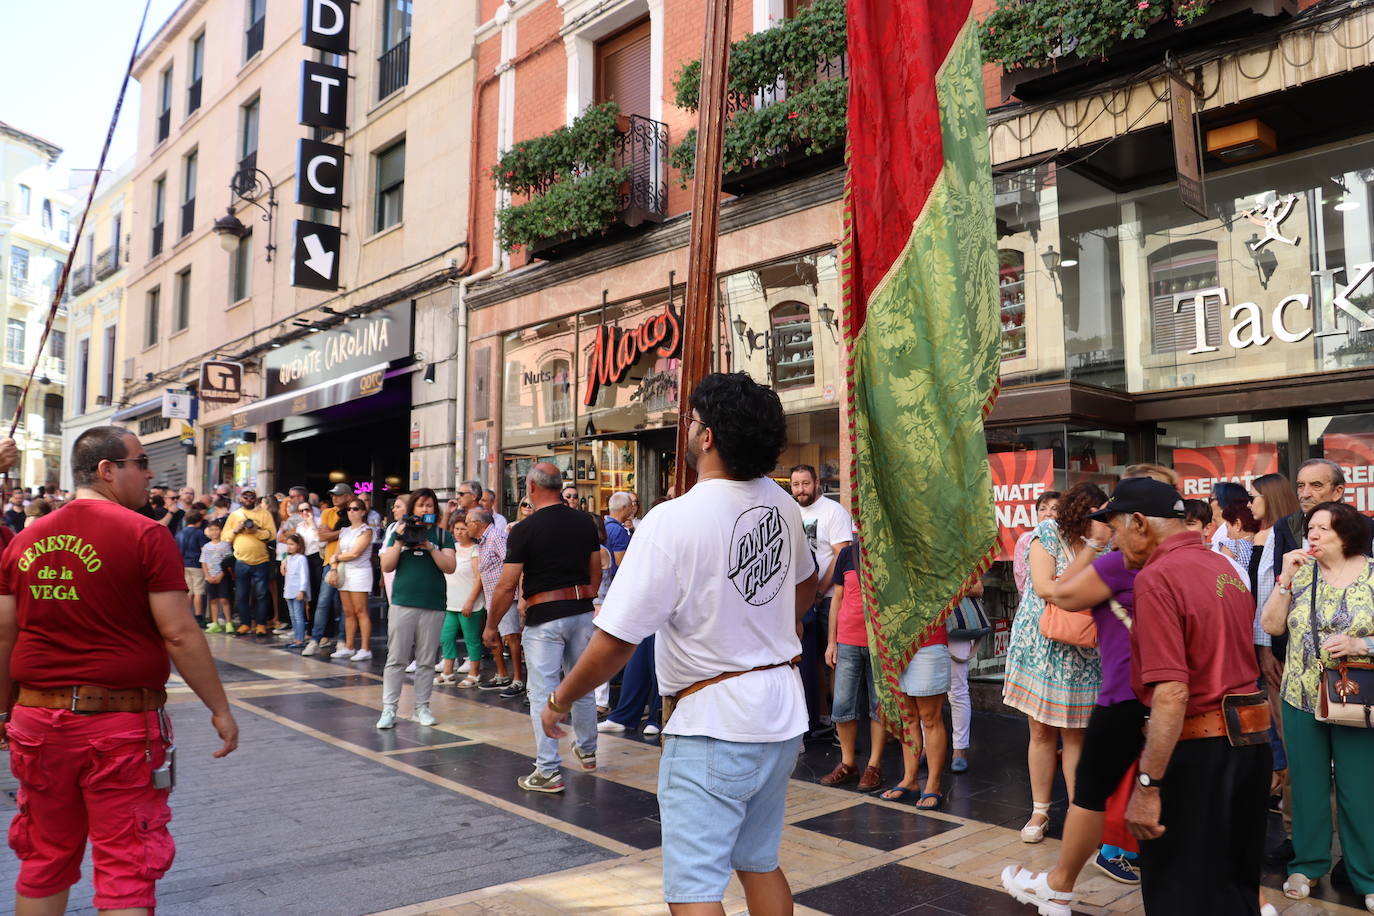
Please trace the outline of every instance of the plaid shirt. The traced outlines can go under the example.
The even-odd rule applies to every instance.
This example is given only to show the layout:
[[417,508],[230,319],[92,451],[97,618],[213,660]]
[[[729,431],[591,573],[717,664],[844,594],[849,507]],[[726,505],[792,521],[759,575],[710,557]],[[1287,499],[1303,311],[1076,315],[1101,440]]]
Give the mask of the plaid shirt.
[[498,530],[494,524],[489,526],[479,542],[478,560],[479,570],[486,606],[491,608],[495,590],[502,573],[505,562],[507,547],[507,534]]

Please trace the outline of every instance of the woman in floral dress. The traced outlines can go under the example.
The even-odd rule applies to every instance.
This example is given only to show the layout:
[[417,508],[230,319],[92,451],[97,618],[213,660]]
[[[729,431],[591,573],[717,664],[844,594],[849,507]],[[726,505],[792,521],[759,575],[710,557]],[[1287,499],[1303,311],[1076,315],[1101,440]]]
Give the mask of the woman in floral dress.
[[1028,715],[1030,738],[1027,755],[1034,811],[1021,833],[1024,843],[1042,842],[1046,831],[1059,744],[1063,744],[1062,767],[1070,799],[1073,794],[1075,772],[1084,732],[1099,690],[1102,668],[1097,650],[1051,640],[1041,634],[1040,621],[1056,580],[1073,559],[1073,551],[1080,549],[1102,550],[1106,545],[1087,541],[1091,523],[1087,516],[1107,501],[1107,495],[1096,484],[1082,483],[1069,490],[1061,501],[1057,520],[1041,521],[1028,547],[1031,577],[1012,623],[1004,687],[1004,703]]

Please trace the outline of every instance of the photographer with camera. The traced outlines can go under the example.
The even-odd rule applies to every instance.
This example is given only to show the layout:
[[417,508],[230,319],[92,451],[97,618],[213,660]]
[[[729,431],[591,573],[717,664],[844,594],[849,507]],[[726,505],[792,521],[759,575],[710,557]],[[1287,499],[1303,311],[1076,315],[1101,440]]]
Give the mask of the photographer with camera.
[[425,726],[434,725],[436,720],[429,708],[434,676],[434,661],[438,654],[447,604],[447,586],[445,575],[456,570],[455,542],[451,534],[438,524],[438,500],[432,488],[419,488],[411,495],[408,514],[404,516],[387,536],[379,556],[382,573],[394,572],[388,628],[388,649],[383,682],[383,711],[376,727],[383,730],[394,726],[406,666],[413,657],[417,663],[415,678],[415,722]]
[[269,635],[266,624],[271,608],[268,589],[271,579],[273,551],[267,546],[275,541],[276,523],[272,513],[260,506],[254,489],[246,488],[239,495],[239,508],[230,513],[224,524],[221,539],[232,545],[235,561],[235,603],[240,622],[238,634]]

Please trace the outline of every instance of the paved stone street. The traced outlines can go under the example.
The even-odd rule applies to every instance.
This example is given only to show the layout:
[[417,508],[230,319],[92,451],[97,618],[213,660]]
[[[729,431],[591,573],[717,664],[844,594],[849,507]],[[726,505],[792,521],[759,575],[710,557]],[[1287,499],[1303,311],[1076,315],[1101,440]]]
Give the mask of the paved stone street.
[[[205,713],[185,688],[172,685],[180,783],[172,798],[178,859],[160,886],[158,913],[462,916],[663,913],[655,784],[658,748],[636,737],[602,736],[597,773],[564,770],[568,789],[562,796],[531,795],[514,784],[531,765],[532,735],[524,706],[483,692],[437,688],[433,706],[441,724],[428,730],[403,720],[393,732],[377,732],[383,643],[370,667],[300,658],[279,648],[225,637],[210,638],[242,729],[241,749],[224,761],[210,759],[217,744]],[[932,814],[814,783],[839,757],[830,745],[811,746],[799,764],[789,801],[782,858],[803,914],[1028,914],[997,889],[997,872],[1011,860],[1043,867],[1057,855],[1057,841],[1026,847],[1016,835],[1030,804],[1024,777],[1024,724],[1015,719],[979,715],[973,727],[974,765],[966,775],[949,777],[949,805]],[[1078,913],[1142,913],[1138,895],[1094,873],[1084,873]],[[1323,881],[1319,899],[1292,905],[1273,890],[1266,894],[1288,916],[1362,911],[1352,894],[1335,892]],[[90,913],[89,867],[72,895],[73,912]],[[725,902],[730,913],[745,912],[737,881]],[[0,856],[0,878],[12,886],[17,862]],[[901,770],[893,745],[883,767],[890,780]],[[12,810],[14,782],[5,774],[4,799]],[[408,689],[400,711],[410,712]]]

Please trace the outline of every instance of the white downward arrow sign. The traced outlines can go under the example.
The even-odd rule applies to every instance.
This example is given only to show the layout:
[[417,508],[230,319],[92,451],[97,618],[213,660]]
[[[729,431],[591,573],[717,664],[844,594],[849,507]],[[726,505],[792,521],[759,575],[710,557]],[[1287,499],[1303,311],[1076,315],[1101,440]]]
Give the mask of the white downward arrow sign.
[[305,265],[326,279],[330,277],[335,256],[334,252],[327,252],[318,235],[312,234],[304,237],[303,241],[309,256],[304,262]]

